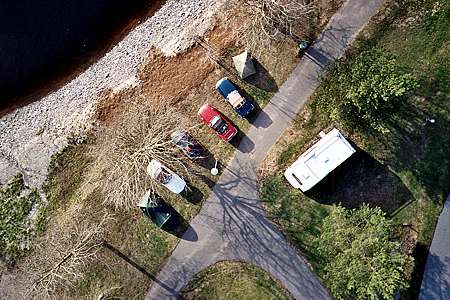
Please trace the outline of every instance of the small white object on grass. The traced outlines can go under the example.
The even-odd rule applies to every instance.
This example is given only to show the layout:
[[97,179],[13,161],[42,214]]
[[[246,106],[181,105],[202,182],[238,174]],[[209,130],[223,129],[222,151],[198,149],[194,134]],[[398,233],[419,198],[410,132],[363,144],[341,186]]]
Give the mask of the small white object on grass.
[[432,124],[433,124],[437,121],[433,118],[428,118],[428,116],[425,120],[425,124],[429,123]]
[[217,167],[217,162],[218,162],[216,159],[215,166],[211,169],[210,173],[211,171],[211,174],[215,176],[218,175],[219,171]]

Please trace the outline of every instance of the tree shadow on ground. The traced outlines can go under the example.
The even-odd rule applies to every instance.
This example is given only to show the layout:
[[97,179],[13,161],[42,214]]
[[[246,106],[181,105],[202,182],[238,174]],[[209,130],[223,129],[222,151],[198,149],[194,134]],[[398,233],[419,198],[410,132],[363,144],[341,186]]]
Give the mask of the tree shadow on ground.
[[448,282],[450,275],[449,271],[447,267],[450,263],[450,257],[448,256],[444,258],[444,262],[440,257],[430,253],[425,245],[421,243],[418,243],[415,250],[414,257],[415,257],[412,283],[416,288],[414,290],[417,294],[413,295],[417,300],[420,292],[421,299],[447,299],[442,297],[450,296],[450,286]]
[[267,219],[259,199],[258,184],[256,178],[256,170],[252,162],[246,157],[237,155],[232,165],[223,176],[221,181],[215,186],[211,203],[219,209],[211,215],[203,215],[205,225],[219,232],[222,239],[226,242],[223,257],[228,260],[243,260],[261,267],[275,276],[279,274],[292,274],[284,278],[286,284],[292,284],[296,289],[304,291],[307,299],[327,299],[325,291],[315,282],[306,285],[305,282],[311,282],[310,271],[285,238],[274,223]]
[[411,274],[411,284],[407,291],[412,296],[411,299],[418,299],[420,288],[423,278],[425,267],[429,253],[428,248],[424,243],[418,242],[415,247],[412,255],[414,258],[414,263],[413,270]]
[[267,92],[277,92],[278,90],[278,86],[276,82],[269,72],[257,59],[253,58],[253,62],[255,67],[256,73],[244,79],[244,81],[253,86],[259,89],[263,90]]
[[[415,181],[418,189],[422,189],[429,198],[435,201],[445,201],[446,197],[450,190],[450,153],[448,145],[450,145],[450,129],[448,118],[450,112],[450,108],[445,106],[445,95],[437,96],[417,95],[416,98],[425,100],[416,100],[400,108],[390,122],[389,129],[391,132],[388,136],[382,137],[380,142],[385,145],[388,158],[387,162],[392,168],[398,172],[406,171],[411,174]],[[429,122],[432,118],[433,122]]]
[[109,250],[119,258],[123,260],[126,263],[134,268],[142,274],[153,281],[158,283],[159,284],[165,289],[169,291],[174,291],[170,287],[163,283],[164,282],[159,281],[155,275],[147,271],[145,268],[132,258],[124,253],[118,248],[113,245],[107,241],[103,241],[103,242],[102,246]]
[[366,152],[357,148],[357,152],[345,162],[326,177],[309,191],[304,194],[322,204],[336,204],[341,203],[342,206],[349,208],[356,208],[365,202],[371,206],[378,206],[388,214],[393,212],[407,202],[414,198],[399,178],[384,165],[377,161]]

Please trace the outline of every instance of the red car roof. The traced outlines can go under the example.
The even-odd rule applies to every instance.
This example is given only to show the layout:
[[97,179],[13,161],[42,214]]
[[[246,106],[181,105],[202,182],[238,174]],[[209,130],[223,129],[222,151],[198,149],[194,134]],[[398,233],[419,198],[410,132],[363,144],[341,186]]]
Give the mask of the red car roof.
[[237,131],[237,129],[233,123],[219,111],[211,105],[209,104],[205,104],[199,109],[198,114],[198,115],[202,120],[205,123],[210,127],[211,127],[210,121],[216,116],[219,116],[221,120],[222,120],[228,124],[228,129],[223,133],[216,132],[221,138],[227,141],[229,141],[236,135]]
[[216,109],[211,105],[207,103],[208,104],[205,104],[200,108],[198,112],[198,116],[202,118],[205,122],[209,122],[214,116],[219,115],[222,117],[222,114]]

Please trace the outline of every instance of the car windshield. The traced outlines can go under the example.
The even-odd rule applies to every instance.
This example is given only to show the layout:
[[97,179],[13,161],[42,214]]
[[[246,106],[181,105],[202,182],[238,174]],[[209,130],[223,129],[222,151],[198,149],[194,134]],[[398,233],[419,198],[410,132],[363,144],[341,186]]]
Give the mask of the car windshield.
[[166,169],[162,168],[161,169],[156,178],[157,181],[163,184],[165,184],[169,183],[172,177],[172,175]]
[[225,133],[228,127],[227,123],[222,120],[219,116],[214,116],[210,123],[212,128],[217,131],[217,132],[221,134]]
[[179,148],[184,148],[188,147],[191,143],[191,142],[188,136],[184,135],[186,136],[179,137],[178,141],[177,139],[175,143]]

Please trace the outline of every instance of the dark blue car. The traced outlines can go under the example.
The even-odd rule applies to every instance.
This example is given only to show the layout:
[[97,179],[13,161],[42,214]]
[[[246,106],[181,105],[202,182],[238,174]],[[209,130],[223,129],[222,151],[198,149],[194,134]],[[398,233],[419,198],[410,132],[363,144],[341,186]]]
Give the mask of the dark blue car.
[[216,88],[220,94],[224,97],[225,101],[229,103],[238,114],[240,116],[246,118],[254,110],[254,106],[252,102],[246,99],[240,95],[237,89],[233,83],[225,77],[217,81]]

